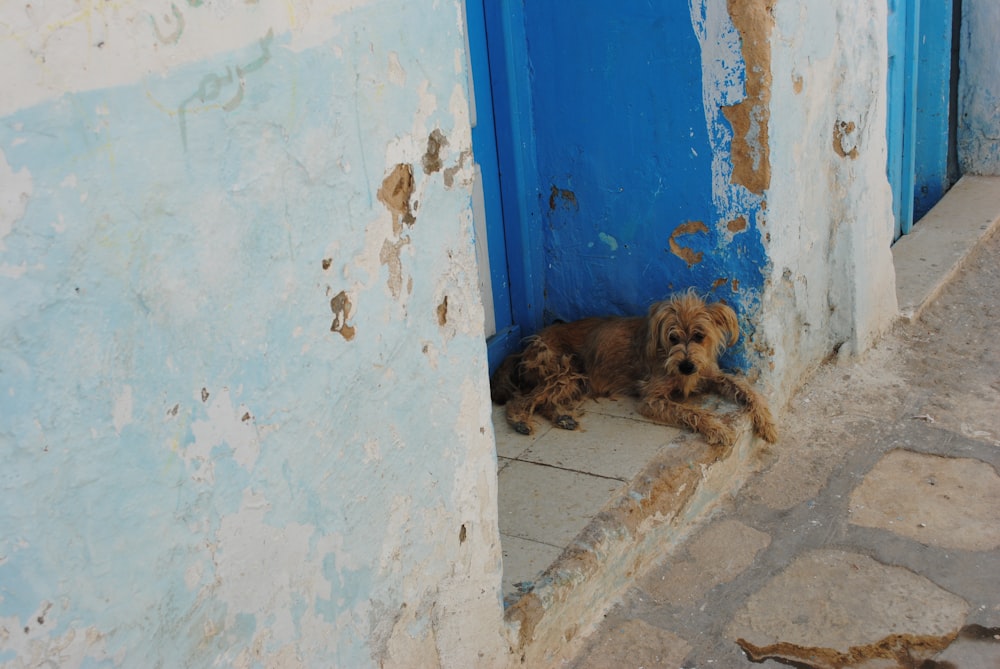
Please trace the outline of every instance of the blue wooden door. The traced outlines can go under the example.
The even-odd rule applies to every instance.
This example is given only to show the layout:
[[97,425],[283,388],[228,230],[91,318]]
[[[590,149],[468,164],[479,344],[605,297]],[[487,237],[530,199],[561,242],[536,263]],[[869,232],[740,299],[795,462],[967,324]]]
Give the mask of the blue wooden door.
[[481,277],[480,282],[487,314],[487,342],[490,370],[494,370],[507,355],[519,347],[522,338],[540,327],[541,283],[537,280],[538,248],[526,235],[531,214],[525,198],[530,199],[531,130],[527,115],[530,105],[522,77],[510,77],[509,72],[524,71],[523,24],[518,11],[519,3],[496,2],[492,0],[466,0],[466,22],[469,44],[472,144],[477,170],[477,195],[482,194],[482,200],[474,203],[477,234],[476,245],[481,267],[489,265],[489,278]]
[[[753,203],[730,206],[713,200],[713,150],[703,94],[700,38],[688,2],[562,3],[516,0],[466,0],[477,116],[473,142],[479,164],[495,153],[500,206],[497,213],[487,207],[486,235],[491,265],[505,262],[509,314],[497,303],[497,332],[489,341],[491,367],[526,336],[550,322],[604,314],[636,314],[673,292],[691,287],[735,305],[751,300],[761,286],[765,256]],[[493,110],[493,134],[484,131],[486,106]]]
[[541,232],[538,226],[538,190],[534,173],[535,153],[531,114],[531,94],[526,73],[528,67],[522,3],[518,0],[465,0],[475,116],[473,131],[473,150],[482,175],[485,206],[485,236],[477,237],[477,248],[488,247],[495,326],[487,341],[491,372],[506,355],[519,347],[522,338],[540,329],[543,297]]
[[952,66],[952,53],[954,41],[952,0],[888,0],[888,83],[887,137],[888,145],[887,175],[893,191],[893,211],[895,222],[895,239],[910,232],[914,223],[933,207],[955,180],[953,125],[955,79]]

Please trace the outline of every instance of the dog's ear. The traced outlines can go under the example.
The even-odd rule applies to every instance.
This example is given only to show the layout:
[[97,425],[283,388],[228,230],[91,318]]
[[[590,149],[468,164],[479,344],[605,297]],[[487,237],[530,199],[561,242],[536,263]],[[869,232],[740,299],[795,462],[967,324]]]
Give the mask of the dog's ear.
[[720,331],[727,335],[727,346],[732,346],[738,341],[739,335],[739,326],[736,314],[732,308],[721,302],[717,302],[706,306],[706,310],[714,324],[718,327]]
[[657,356],[660,347],[664,338],[663,331],[665,321],[676,316],[674,308],[671,302],[667,301],[655,303],[650,306],[647,319],[646,354],[647,360],[654,360]]

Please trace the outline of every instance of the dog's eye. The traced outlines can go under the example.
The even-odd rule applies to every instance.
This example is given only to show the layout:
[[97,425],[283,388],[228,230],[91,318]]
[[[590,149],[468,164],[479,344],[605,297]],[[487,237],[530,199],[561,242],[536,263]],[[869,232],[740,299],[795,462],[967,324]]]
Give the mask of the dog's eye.
[[677,345],[680,341],[680,337],[676,334],[670,334],[668,338],[669,341],[671,345]]
[[692,335],[691,340],[696,343],[702,343],[705,337],[704,333],[697,332]]

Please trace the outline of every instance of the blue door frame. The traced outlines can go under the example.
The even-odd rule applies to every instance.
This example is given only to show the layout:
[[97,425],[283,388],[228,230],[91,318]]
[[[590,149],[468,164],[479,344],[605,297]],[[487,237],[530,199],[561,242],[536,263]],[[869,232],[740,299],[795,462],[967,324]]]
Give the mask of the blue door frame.
[[527,74],[528,66],[522,2],[505,0],[466,0],[466,10],[477,119],[473,134],[473,149],[483,174],[484,193],[493,192],[495,197],[486,196],[487,239],[496,317],[496,333],[487,340],[491,373],[507,354],[518,348],[523,337],[536,331],[542,326],[543,284],[541,278],[544,263],[539,215],[534,136],[531,117],[531,96]]
[[938,202],[952,183],[949,173],[949,157],[953,103],[952,54],[954,9],[952,0],[888,0],[888,83],[887,137],[888,147],[887,175],[893,192],[894,238],[908,234],[914,224]]

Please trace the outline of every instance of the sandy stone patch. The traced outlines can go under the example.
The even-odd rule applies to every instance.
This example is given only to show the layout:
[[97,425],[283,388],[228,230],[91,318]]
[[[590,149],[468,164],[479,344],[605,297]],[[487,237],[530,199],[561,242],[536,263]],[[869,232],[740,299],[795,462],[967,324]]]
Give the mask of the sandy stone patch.
[[954,549],[980,551],[1000,548],[1000,477],[991,465],[975,459],[943,457],[896,450],[883,457],[851,494],[849,511],[851,524],[884,529],[928,545]]

